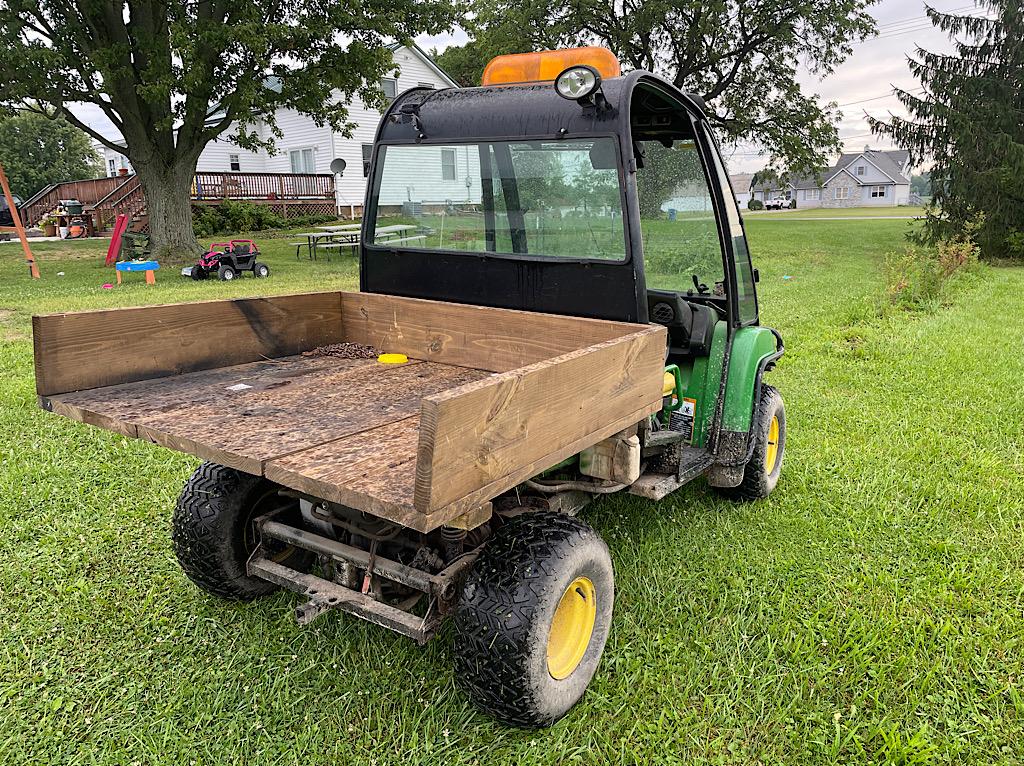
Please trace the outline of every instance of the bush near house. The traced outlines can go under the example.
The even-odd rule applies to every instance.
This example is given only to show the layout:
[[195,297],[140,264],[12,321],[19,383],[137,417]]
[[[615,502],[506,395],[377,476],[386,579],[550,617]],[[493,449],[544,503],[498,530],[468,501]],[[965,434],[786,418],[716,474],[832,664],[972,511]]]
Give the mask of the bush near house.
[[193,228],[197,237],[207,237],[219,234],[234,232],[255,232],[286,228],[307,227],[335,220],[337,215],[313,215],[290,218],[286,220],[267,206],[229,200],[214,206],[197,206],[193,208]]
[[751,211],[758,211],[764,209],[764,205],[762,201],[756,199],[752,199],[748,201],[747,208]]

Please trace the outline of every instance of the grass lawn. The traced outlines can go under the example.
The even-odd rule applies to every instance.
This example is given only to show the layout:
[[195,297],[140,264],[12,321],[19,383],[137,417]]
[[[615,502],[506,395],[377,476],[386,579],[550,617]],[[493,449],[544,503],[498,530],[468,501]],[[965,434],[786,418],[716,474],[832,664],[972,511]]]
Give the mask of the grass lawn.
[[791,210],[775,211],[744,211],[744,216],[764,216],[768,218],[783,218],[787,216],[800,218],[890,217],[894,216],[905,217],[922,217],[926,208],[918,206],[899,206],[897,207],[863,207],[841,208],[799,208]]
[[29,281],[17,245],[0,245],[0,662],[0,764],[487,764],[1014,764],[1024,761],[1024,653],[1024,387],[1020,386],[1024,269],[987,269],[934,312],[877,318],[881,257],[899,244],[908,221],[795,222],[783,227],[753,217],[748,227],[760,281],[762,320],[782,331],[788,351],[770,380],[787,398],[789,429],[785,470],[771,499],[746,506],[729,505],[698,481],[657,504],[626,496],[600,499],[586,515],[609,543],[617,571],[616,618],[602,665],[584,701],[550,731],[506,729],[475,713],[453,684],[448,633],[424,648],[356,619],[332,613],[308,628],[296,627],[288,593],[247,605],[221,602],[201,593],[183,577],[169,547],[170,508],[196,460],[43,413],[35,408],[29,317],[34,312],[357,286],[356,261],[298,262],[282,241],[265,243],[271,279],[192,283],[164,270],[151,288],[139,276],[114,291],[101,288],[113,275],[99,265],[103,248],[91,243],[39,245],[42,281]]

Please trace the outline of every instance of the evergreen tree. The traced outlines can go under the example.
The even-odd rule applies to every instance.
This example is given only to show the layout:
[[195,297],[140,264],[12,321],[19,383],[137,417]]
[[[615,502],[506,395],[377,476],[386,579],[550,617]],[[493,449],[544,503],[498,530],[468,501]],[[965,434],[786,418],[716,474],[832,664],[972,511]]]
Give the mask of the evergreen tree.
[[954,54],[935,54],[919,48],[909,64],[912,73],[921,81],[924,93],[918,96],[897,88],[896,94],[909,113],[908,118],[892,117],[889,121],[872,120],[872,129],[910,151],[912,163],[932,162],[930,177],[934,204],[928,211],[922,239],[932,242],[962,235],[972,222],[978,222],[975,237],[983,258],[1024,258],[1024,12],[1018,0],[977,0],[984,15],[953,15],[926,8],[929,20],[955,40]]

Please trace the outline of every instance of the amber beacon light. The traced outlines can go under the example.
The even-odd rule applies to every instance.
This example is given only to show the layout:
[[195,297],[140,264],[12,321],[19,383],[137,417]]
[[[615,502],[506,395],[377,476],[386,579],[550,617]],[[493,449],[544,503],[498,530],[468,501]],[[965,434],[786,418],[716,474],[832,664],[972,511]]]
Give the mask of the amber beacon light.
[[605,48],[592,46],[572,49],[565,49],[497,56],[485,66],[481,84],[485,86],[492,85],[538,82],[554,82],[557,77],[568,68],[578,65],[591,66],[603,78],[610,78],[619,76],[621,72],[619,62],[611,51]]

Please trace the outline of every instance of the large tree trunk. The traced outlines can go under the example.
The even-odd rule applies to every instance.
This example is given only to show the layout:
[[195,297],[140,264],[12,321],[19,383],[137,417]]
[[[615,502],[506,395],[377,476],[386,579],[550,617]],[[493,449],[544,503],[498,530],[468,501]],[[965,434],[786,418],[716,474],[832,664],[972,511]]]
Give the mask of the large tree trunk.
[[146,200],[149,230],[153,257],[169,264],[185,264],[194,262],[198,253],[202,251],[193,231],[191,204],[191,190],[195,172],[196,159],[182,159],[169,168],[157,163],[133,164],[142,185]]

